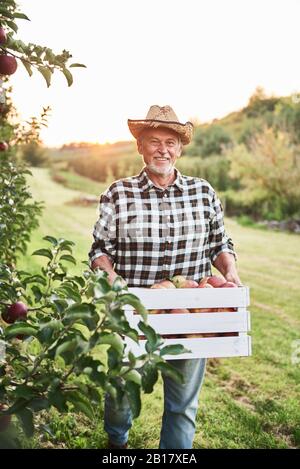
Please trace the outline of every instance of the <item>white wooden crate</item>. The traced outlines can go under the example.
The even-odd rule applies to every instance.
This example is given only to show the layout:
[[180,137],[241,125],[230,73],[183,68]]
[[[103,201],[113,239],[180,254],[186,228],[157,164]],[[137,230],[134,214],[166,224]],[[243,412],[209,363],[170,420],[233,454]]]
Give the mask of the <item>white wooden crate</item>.
[[[171,289],[129,288],[129,292],[136,295],[147,310],[162,309],[175,309],[208,308],[210,312],[171,314],[148,314],[148,323],[161,335],[165,336],[170,335],[203,334],[203,337],[185,338],[165,338],[164,346],[179,343],[192,352],[176,355],[167,355],[163,358],[170,359],[223,357],[246,356],[251,356],[251,337],[247,334],[250,329],[250,314],[247,308],[249,304],[249,287],[240,287],[238,288],[205,288]],[[138,344],[126,337],[127,353],[130,349],[136,356],[144,353],[146,341],[141,339]],[[138,329],[137,325],[140,320],[140,316],[135,314],[132,307],[126,305],[125,310],[130,325]],[[235,308],[236,311],[217,312],[218,308]],[[229,336],[219,336],[225,334]]]

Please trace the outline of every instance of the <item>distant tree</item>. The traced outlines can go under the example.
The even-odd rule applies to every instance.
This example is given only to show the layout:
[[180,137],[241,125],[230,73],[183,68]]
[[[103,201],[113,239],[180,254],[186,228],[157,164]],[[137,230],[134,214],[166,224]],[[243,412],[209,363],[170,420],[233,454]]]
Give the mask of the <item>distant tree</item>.
[[291,142],[290,135],[285,132],[276,132],[270,128],[264,129],[264,131],[252,138],[249,148],[242,144],[236,146],[232,151],[228,152],[228,157],[231,163],[230,177],[239,179],[244,190],[255,199],[259,193],[260,199],[265,201],[263,215],[270,218],[281,218],[294,215],[299,214],[300,200],[300,157],[299,152],[295,146]]
[[280,98],[274,97],[268,97],[262,87],[257,87],[254,93],[250,98],[247,107],[242,111],[249,117],[257,117],[268,112],[273,112],[277,103],[279,102]]
[[192,146],[187,150],[186,154],[190,154],[196,156],[200,156],[205,157],[209,156],[213,154],[222,154],[223,151],[231,145],[232,141],[230,136],[227,132],[223,127],[219,125],[214,124],[207,127],[200,127],[196,128]]

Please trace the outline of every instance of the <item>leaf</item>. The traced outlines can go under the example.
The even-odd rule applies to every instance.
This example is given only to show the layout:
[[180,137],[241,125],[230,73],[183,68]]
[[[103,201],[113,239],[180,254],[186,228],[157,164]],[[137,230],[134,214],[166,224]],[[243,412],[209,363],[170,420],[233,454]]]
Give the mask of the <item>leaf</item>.
[[68,69],[64,68],[63,67],[62,71],[67,80],[67,81],[69,88],[73,83],[73,77],[71,73]]
[[86,65],[78,63],[74,63],[68,66],[71,68],[72,67],[80,67],[87,68]]
[[43,240],[45,240],[49,242],[54,246],[56,247],[58,243],[57,239],[54,237],[48,235],[48,236],[43,237]]
[[76,265],[76,261],[74,257],[70,255],[66,254],[65,254],[61,256],[59,260],[64,260],[72,263]]
[[164,347],[160,350],[160,356],[163,356],[169,354],[173,355],[177,355],[183,353],[187,353],[191,351],[189,350],[188,350],[181,344],[171,344],[173,345],[168,345]]
[[13,14],[14,18],[23,19],[30,21],[30,20],[24,13],[18,12],[14,12]]
[[24,432],[27,437],[31,437],[32,436],[34,432],[33,415],[32,411],[26,408],[23,408],[25,409],[19,411],[16,415],[20,419]]
[[40,249],[35,251],[31,254],[34,255],[41,256],[49,258],[51,260],[53,259],[53,255],[50,249]]
[[116,333],[110,333],[102,332],[99,337],[98,344],[107,344],[112,346],[113,348],[118,354],[120,357],[123,353],[124,347],[124,343],[121,337]]
[[90,420],[94,420],[94,414],[93,409],[89,401],[78,392],[74,391],[70,392],[68,392],[66,396],[68,401],[72,403],[75,411],[84,413]]
[[125,383],[125,388],[130,406],[133,418],[137,418],[139,416],[141,409],[141,402],[140,391],[141,389],[139,385],[131,381],[129,381]]
[[12,21],[6,21],[6,23],[16,34],[18,31],[18,26]]
[[156,346],[158,340],[158,336],[155,331],[151,326],[146,324],[141,321],[138,324],[139,329],[142,331],[149,342],[151,346],[155,347],[155,344]]
[[184,382],[184,378],[182,374],[178,370],[168,363],[166,362],[160,362],[156,364],[157,368],[165,375],[173,379],[175,382],[183,384]]
[[43,296],[43,294],[38,286],[34,285],[31,289],[34,295],[36,303],[37,301],[38,303]]
[[29,61],[22,59],[21,60],[21,61],[27,72],[30,77],[31,77],[33,73],[31,68],[31,64],[27,62]]
[[32,336],[36,336],[37,334],[37,329],[32,326],[20,322],[9,326],[5,329],[5,338],[8,339],[15,337],[19,335]]
[[136,311],[140,314],[145,322],[147,322],[147,311],[140,301],[139,298],[134,295],[129,293],[125,293],[125,294],[119,296],[118,299],[119,303],[124,306],[129,305],[133,306]]
[[143,367],[142,372],[142,386],[145,393],[152,393],[153,389],[154,386],[158,379],[158,372],[155,366],[153,365],[147,364]]
[[52,70],[48,67],[39,66],[38,69],[39,71],[45,79],[47,84],[47,87],[50,87],[51,83],[52,74]]
[[131,381],[141,386],[141,384],[142,378],[140,373],[136,370],[131,370],[122,375],[125,380],[127,381]]

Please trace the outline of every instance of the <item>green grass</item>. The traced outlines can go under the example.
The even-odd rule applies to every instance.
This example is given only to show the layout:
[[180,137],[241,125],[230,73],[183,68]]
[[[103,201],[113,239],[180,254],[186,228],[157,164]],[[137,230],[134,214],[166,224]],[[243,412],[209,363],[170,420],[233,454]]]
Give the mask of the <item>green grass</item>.
[[101,192],[103,192],[107,186],[107,184],[97,182],[85,177],[77,174],[71,170],[58,169],[54,171],[52,176],[53,180],[61,183],[64,187],[81,192],[83,194],[99,196]]
[[[253,354],[251,358],[214,359],[209,361],[205,382],[201,393],[194,447],[199,448],[300,448],[300,364],[291,363],[293,341],[300,338],[300,317],[299,313],[300,297],[299,281],[300,277],[300,236],[293,234],[272,232],[238,225],[234,220],[226,219],[226,226],[236,245],[239,273],[244,284],[250,286],[252,322]],[[92,241],[92,229],[97,217],[97,209],[72,206],[67,203],[77,197],[78,193],[53,182],[45,169],[34,169],[30,184],[34,198],[47,202],[39,229],[33,235],[29,253],[41,246],[41,238],[48,234],[73,240],[76,244],[75,255],[78,260],[85,260]],[[38,436],[26,444],[35,447],[97,448],[105,447],[106,436],[103,430],[103,410],[99,408],[95,421],[91,424],[83,417],[70,414],[62,418],[53,413],[43,418],[50,423],[53,435],[43,439]],[[163,405],[161,380],[152,394],[143,396],[143,408],[140,418],[134,422],[129,441],[131,448],[157,448],[159,439],[160,424]],[[40,259],[26,255],[19,266],[32,270],[37,268]],[[75,269],[79,273],[82,267],[79,263]]]

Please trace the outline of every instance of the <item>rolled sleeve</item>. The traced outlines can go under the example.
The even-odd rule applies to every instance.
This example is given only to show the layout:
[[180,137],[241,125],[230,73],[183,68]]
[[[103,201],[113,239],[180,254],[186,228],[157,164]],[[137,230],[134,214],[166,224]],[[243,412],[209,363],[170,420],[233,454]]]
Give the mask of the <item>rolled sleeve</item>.
[[89,255],[90,266],[94,260],[99,257],[105,255],[111,260],[112,264],[115,264],[116,248],[116,216],[114,203],[112,201],[110,192],[107,191],[100,196],[99,217],[94,226],[93,235],[94,240]]
[[213,201],[213,208],[214,214],[211,220],[210,225],[209,243],[210,249],[210,259],[213,264],[218,255],[223,252],[227,252],[232,254],[235,258],[236,261],[238,259],[234,250],[234,246],[231,238],[228,237],[225,230],[224,221],[224,215],[222,205],[219,199],[216,194],[214,194]]

